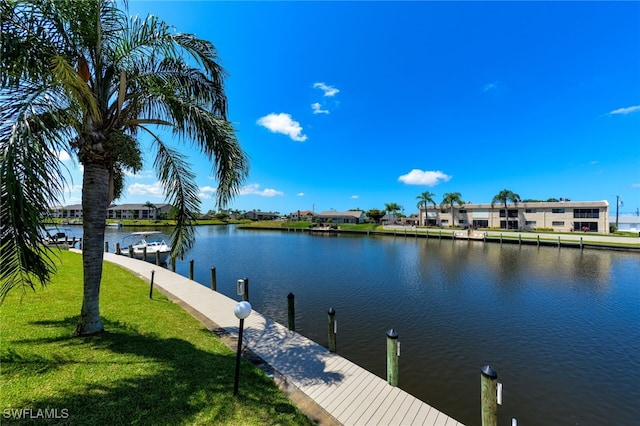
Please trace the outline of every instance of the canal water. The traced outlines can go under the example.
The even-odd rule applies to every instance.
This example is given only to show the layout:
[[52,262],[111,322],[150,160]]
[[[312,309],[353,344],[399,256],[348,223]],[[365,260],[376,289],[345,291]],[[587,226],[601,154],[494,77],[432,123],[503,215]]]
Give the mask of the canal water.
[[[321,344],[327,345],[327,309],[336,309],[338,353],[385,379],[386,375],[386,331],[392,328],[398,332],[401,348],[398,386],[467,425],[480,425],[480,369],[488,364],[496,371],[503,386],[503,405],[498,408],[500,424],[510,424],[513,417],[522,425],[640,425],[640,255],[633,253],[603,250],[525,246],[393,236],[313,236],[306,233],[240,230],[232,226],[198,227],[197,241],[188,258],[177,263],[177,272],[188,277],[188,260],[195,260],[195,280],[209,286],[211,267],[216,267],[218,291],[238,300],[235,280],[248,276],[250,283],[250,300],[255,310],[287,325],[287,294],[295,293],[297,331]],[[111,249],[132,230],[106,230]]]

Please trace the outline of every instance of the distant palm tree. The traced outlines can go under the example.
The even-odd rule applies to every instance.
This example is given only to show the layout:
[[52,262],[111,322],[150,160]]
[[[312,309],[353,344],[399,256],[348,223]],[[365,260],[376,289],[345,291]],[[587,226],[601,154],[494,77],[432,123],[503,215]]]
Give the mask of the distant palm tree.
[[34,288],[36,282],[47,283],[54,268],[49,250],[38,243],[50,205],[63,197],[65,184],[59,157],[60,151],[75,155],[83,166],[82,195],[83,221],[83,301],[76,336],[102,332],[99,301],[107,207],[122,193],[125,173],[138,171],[142,168],[143,152],[139,133],[149,136],[146,153],[154,157],[154,168],[175,214],[176,224],[171,236],[172,258],[182,257],[193,245],[195,236],[194,219],[199,208],[198,187],[184,155],[166,143],[158,129],[171,131],[167,141],[192,142],[211,162],[218,182],[216,202],[224,206],[239,190],[248,173],[248,160],[227,117],[227,102],[223,82],[224,74],[214,44],[189,34],[183,34],[154,16],[129,18],[113,0],[64,1],[60,0],[2,0],[0,8],[1,41],[0,46],[0,208],[0,299],[13,287]]
[[152,209],[156,210],[155,209],[157,208],[156,205],[155,205],[149,201],[145,202],[144,206],[148,208],[148,217],[149,221],[151,218],[151,214],[150,214]]
[[[420,194],[420,195],[415,198],[419,200],[417,204],[418,209],[424,208],[426,211],[427,205],[428,203],[432,203],[435,209],[436,205],[436,204],[433,198],[436,195],[427,191]],[[426,219],[424,225],[426,225]],[[426,216],[426,212],[425,210],[425,214]]]
[[402,207],[396,203],[385,203],[385,210],[390,213],[393,213],[394,220],[394,224],[396,222],[397,212],[402,209]]
[[504,204],[505,212],[505,228],[509,230],[509,226],[508,211],[507,202],[510,201],[517,205],[521,200],[519,195],[507,189],[504,189],[492,198],[491,207],[493,208],[496,202],[500,202]]
[[461,194],[458,192],[451,193],[445,193],[441,202],[441,206],[447,205],[451,208],[452,223],[451,227],[455,227],[455,223],[454,204],[463,205],[464,203],[461,198]]

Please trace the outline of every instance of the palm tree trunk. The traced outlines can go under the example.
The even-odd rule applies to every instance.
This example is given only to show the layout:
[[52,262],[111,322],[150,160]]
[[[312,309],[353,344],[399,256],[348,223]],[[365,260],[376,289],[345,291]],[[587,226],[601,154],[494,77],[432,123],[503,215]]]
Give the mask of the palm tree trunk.
[[104,331],[100,316],[99,305],[99,299],[104,253],[105,221],[109,189],[109,170],[103,164],[93,163],[85,164],[84,170],[82,196],[83,218],[83,261],[84,281],[83,300],[80,319],[76,330],[75,335],[90,335]]

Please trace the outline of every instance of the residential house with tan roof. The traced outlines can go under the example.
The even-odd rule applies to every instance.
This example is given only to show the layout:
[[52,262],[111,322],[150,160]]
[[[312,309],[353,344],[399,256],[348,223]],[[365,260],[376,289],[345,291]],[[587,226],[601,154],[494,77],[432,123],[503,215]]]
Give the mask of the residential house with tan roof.
[[315,218],[319,219],[321,223],[346,224],[357,224],[365,222],[365,212],[360,210],[354,210],[352,211],[341,212],[333,211],[326,211],[316,214]]

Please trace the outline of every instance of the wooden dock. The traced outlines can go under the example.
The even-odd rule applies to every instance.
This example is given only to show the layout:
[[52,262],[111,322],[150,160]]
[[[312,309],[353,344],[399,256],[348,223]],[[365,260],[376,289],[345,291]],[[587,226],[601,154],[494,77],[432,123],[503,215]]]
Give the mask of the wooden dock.
[[[462,424],[397,387],[391,386],[384,380],[335,353],[330,352],[322,346],[253,310],[245,323],[243,344],[268,364],[291,385],[311,399],[339,424],[348,425],[430,425],[447,426]],[[147,262],[105,252],[105,260],[123,266],[149,282],[154,269],[154,285],[171,294],[231,334],[237,335],[239,322],[234,313],[236,301],[187,278]]]

